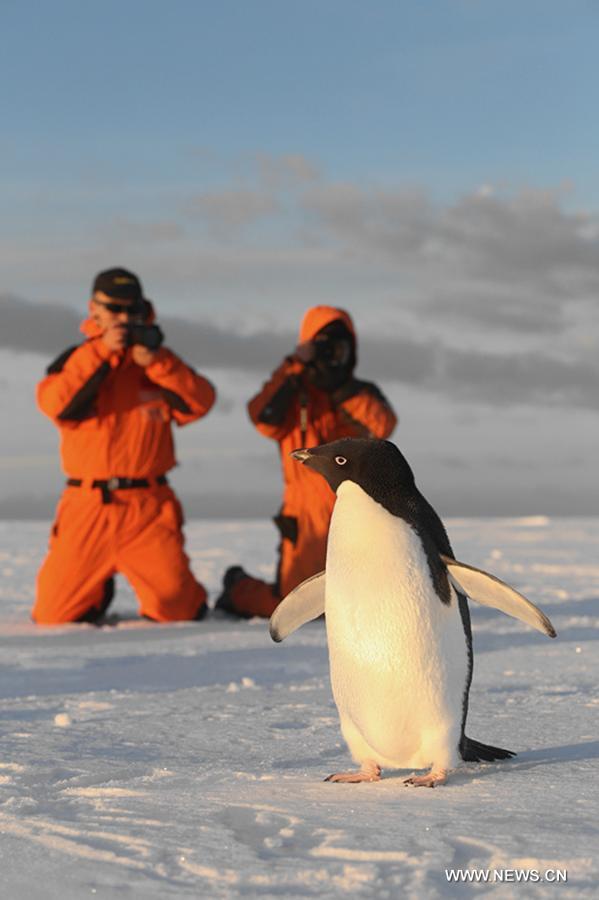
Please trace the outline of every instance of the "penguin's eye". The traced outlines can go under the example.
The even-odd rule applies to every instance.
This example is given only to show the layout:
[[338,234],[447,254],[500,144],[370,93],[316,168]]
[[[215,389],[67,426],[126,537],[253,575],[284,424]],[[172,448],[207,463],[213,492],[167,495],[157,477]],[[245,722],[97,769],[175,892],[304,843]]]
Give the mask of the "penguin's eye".
[[346,464],[347,460],[345,457],[341,456],[335,456],[335,461],[338,465],[342,466]]

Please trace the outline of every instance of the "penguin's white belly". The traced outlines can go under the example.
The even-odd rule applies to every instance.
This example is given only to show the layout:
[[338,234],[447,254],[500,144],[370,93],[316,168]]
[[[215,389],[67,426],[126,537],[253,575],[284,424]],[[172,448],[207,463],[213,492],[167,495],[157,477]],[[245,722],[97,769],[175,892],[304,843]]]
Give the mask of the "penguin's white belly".
[[457,745],[460,735],[463,698],[467,676],[467,644],[454,592],[449,606],[442,603],[432,584],[427,558],[417,533],[403,520],[391,515],[352,481],[340,486],[329,535],[326,576],[326,621],[333,693],[339,710],[343,734],[356,761],[373,759],[382,766],[420,768],[435,764],[449,768],[457,763]]

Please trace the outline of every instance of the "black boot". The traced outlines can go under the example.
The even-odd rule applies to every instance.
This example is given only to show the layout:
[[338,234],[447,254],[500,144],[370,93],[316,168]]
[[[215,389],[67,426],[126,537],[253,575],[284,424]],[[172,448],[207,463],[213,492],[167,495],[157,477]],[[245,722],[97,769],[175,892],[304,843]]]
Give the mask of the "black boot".
[[115,624],[119,617],[112,618],[106,615],[107,610],[114,597],[115,591],[115,581],[113,575],[104,582],[103,596],[99,607],[92,607],[86,611],[86,613],[76,620],[77,622],[93,624],[100,627],[106,624]]
[[239,612],[235,609],[231,595],[231,590],[234,585],[244,578],[249,577],[247,572],[240,566],[232,566],[227,569],[223,577],[223,586],[222,591],[215,603],[214,607],[214,611],[218,611],[236,618],[252,618],[248,614]]

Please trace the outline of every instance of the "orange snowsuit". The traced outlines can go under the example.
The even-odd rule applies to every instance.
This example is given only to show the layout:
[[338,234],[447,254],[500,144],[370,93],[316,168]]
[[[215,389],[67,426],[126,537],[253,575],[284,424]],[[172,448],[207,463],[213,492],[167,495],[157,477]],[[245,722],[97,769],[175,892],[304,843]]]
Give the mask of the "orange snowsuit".
[[110,602],[114,588],[113,575],[118,571],[125,575],[137,593],[141,614],[160,622],[197,618],[205,609],[206,591],[193,577],[184,551],[182,507],[163,476],[176,464],[171,424],[185,425],[205,415],[216,400],[213,386],[166,348],[160,348],[151,364],[144,369],[133,362],[130,349],[121,354],[110,351],[101,339],[98,327],[88,318],[80,328],[89,339],[65,352],[49,367],[47,376],[38,384],[37,398],[40,410],[52,419],[60,430],[62,463],[69,484],[60,499],[50,538],[49,552],[38,574],[37,595],[31,618],[42,625],[94,619]]
[[[280,600],[305,579],[325,568],[326,542],[335,496],[324,479],[308,467],[300,465],[289,456],[292,450],[321,444],[344,437],[360,437],[387,438],[396,426],[396,416],[387,400],[374,384],[353,378],[332,394],[316,388],[302,376],[304,368],[301,362],[287,357],[248,405],[250,418],[259,432],[279,443],[284,483],[283,506],[274,520],[280,532],[279,563],[276,583],[272,585],[252,577],[243,578],[232,587],[231,595],[235,610],[246,615],[270,616]],[[299,338],[301,343],[312,340],[319,331],[336,320],[341,320],[355,337],[353,322],[345,311],[330,306],[316,306],[307,311],[302,323]],[[299,380],[300,388],[295,391],[281,419],[270,407],[293,382],[295,377]]]

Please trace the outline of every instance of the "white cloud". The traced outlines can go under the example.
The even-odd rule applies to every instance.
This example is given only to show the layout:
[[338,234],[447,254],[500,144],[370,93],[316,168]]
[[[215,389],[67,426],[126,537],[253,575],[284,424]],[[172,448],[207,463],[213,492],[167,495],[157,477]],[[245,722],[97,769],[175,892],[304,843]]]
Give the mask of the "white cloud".
[[[193,316],[193,310],[222,323],[227,317],[246,326],[266,315],[283,327],[294,327],[304,307],[325,302],[366,310],[374,332],[383,314],[404,336],[425,334],[459,346],[471,339],[475,348],[483,340],[497,350],[534,340],[536,351],[574,353],[581,333],[599,325],[596,298],[599,291],[599,225],[595,216],[565,209],[563,189],[476,190],[447,205],[436,204],[426,191],[412,186],[335,182],[300,154],[276,157],[256,154],[229,178],[188,196],[156,189],[153,203],[160,215],[153,215],[145,202],[142,213],[113,215],[108,226],[90,214],[83,229],[74,224],[70,236],[63,220],[60,232],[42,231],[8,241],[0,255],[5,290],[42,300],[85,299],[94,272],[111,264],[124,264],[139,271],[151,297],[164,297],[168,308]],[[551,336],[561,341],[560,347],[548,346]]]

